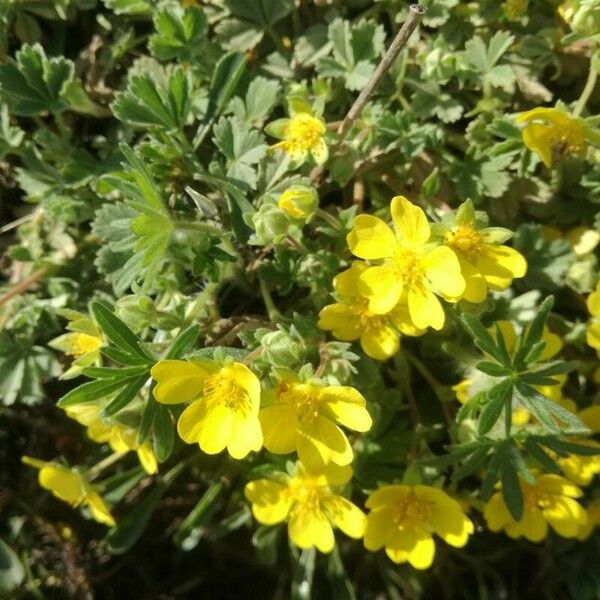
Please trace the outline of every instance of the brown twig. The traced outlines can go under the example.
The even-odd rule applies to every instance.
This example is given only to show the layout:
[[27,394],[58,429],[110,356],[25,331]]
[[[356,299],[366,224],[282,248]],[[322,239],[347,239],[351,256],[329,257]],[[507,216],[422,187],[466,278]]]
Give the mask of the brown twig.
[[426,11],[426,8],[418,4],[413,4],[410,7],[408,16],[377,67],[371,78],[365,87],[361,92],[348,112],[338,130],[338,134],[342,140],[360,114],[377,86],[390,68],[400,52],[418,25]]
[[35,272],[31,275],[17,284],[10,290],[0,297],[0,306],[5,304],[14,297],[20,295],[26,291],[46,275],[49,269],[45,268],[42,268]]
[[[345,136],[361,113],[377,86],[388,71],[418,25],[426,11],[424,6],[417,4],[410,5],[408,16],[375,70],[371,78],[354,102],[345,117],[340,123],[337,131],[339,138],[337,142],[330,151],[330,155],[334,155],[343,141]],[[321,182],[324,171],[323,166],[317,166],[310,174],[311,179],[316,186]]]

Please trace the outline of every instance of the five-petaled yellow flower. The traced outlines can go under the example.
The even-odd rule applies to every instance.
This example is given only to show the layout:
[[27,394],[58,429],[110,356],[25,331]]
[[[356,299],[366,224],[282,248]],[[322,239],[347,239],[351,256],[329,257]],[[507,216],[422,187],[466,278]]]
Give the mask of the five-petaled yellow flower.
[[488,288],[495,291],[503,291],[510,286],[514,278],[519,278],[525,275],[527,268],[526,260],[519,252],[510,247],[497,243],[497,239],[503,240],[510,236],[510,231],[499,228],[491,227],[478,228],[476,214],[470,200],[460,206],[453,224],[444,234],[444,243],[454,251],[459,260],[461,271],[466,283],[463,297],[470,302],[475,303],[483,302],[487,296]]
[[386,553],[393,562],[398,563],[408,562],[417,569],[425,569],[431,566],[435,552],[433,534],[437,534],[447,543],[455,547],[464,547],[474,530],[473,523],[464,513],[460,504],[440,489],[428,486],[388,485],[372,493],[365,504],[369,510],[364,537],[365,548],[373,552],[385,547]]
[[399,304],[390,312],[384,315],[376,314],[369,309],[369,301],[360,291],[360,276],[369,268],[364,262],[355,261],[350,268],[336,276],[333,282],[337,303],[326,306],[320,311],[318,326],[324,330],[331,331],[336,338],[343,341],[353,341],[359,339],[362,348],[367,355],[378,360],[384,360],[396,354],[400,347],[400,334],[415,336],[424,333],[412,324],[406,305]]
[[261,389],[259,380],[249,368],[239,362],[232,362],[222,365],[209,359],[198,359],[193,361],[175,360],[162,360],[151,369],[151,375],[158,383],[154,390],[154,395],[157,401],[165,404],[192,403],[182,412],[177,425],[179,436],[187,443],[197,443],[206,454],[216,454],[226,449],[234,459],[243,459],[249,452],[261,450],[263,439],[258,415]]
[[322,119],[315,115],[309,103],[303,98],[293,96],[288,98],[288,110],[290,117],[274,121],[268,124],[265,129],[267,134],[282,140],[270,147],[274,149],[280,149],[290,156],[294,164],[299,165],[305,162],[309,155],[313,157],[314,161],[320,165],[325,163],[328,158],[328,148],[325,141],[326,125]]
[[264,437],[264,447],[275,454],[287,454],[296,451],[301,462],[311,469],[318,469],[332,462],[341,466],[351,464],[353,457],[353,452],[347,437],[337,423],[355,431],[366,432],[372,427],[372,420],[366,408],[365,398],[354,388],[347,386],[329,386],[314,382],[301,382],[290,373],[280,372],[280,380],[276,389],[266,396],[267,405],[262,408],[259,415]]
[[436,246],[429,243],[431,232],[430,226],[422,209],[414,205],[403,196],[392,198],[391,212],[396,234],[383,220],[363,213],[355,218],[353,228],[347,237],[348,246],[355,256],[371,261],[382,261],[380,265],[368,267],[360,278],[361,291],[369,301],[369,309],[376,314],[385,314],[391,311],[401,302],[407,304],[410,317],[416,329],[425,329],[430,326],[438,330],[444,326],[445,314],[437,295],[451,302],[457,302],[464,292],[465,283],[456,254],[447,246]]
[[68,309],[62,309],[57,312],[68,319],[69,323],[67,327],[68,333],[59,336],[49,342],[49,346],[63,352],[74,359],[71,367],[61,375],[61,379],[71,379],[80,375],[83,369],[97,363],[100,358],[100,349],[103,343],[102,336],[97,324],[88,316],[80,312]]
[[103,417],[102,412],[103,408],[100,404],[92,403],[78,404],[64,408],[67,415],[86,427],[89,438],[98,443],[107,443],[114,452],[125,453],[131,451],[135,451],[142,466],[149,475],[157,472],[158,468],[157,460],[152,447],[151,441],[147,439],[141,445],[138,441],[138,430],[125,424],[110,418]]
[[524,144],[532,151],[538,154],[546,166],[550,168],[556,159],[567,154],[585,155],[589,142],[599,143],[600,135],[591,129],[582,118],[573,116],[556,108],[539,107],[520,114],[515,118],[517,122],[525,125],[522,132]]
[[22,462],[39,470],[38,479],[40,486],[49,491],[56,497],[74,507],[84,505],[89,508],[92,516],[97,522],[111,526],[115,526],[115,521],[100,495],[90,482],[79,472],[58,463],[44,461],[27,456],[22,456]]
[[495,532],[502,530],[511,538],[523,537],[533,542],[539,542],[547,536],[548,524],[561,536],[567,538],[575,538],[586,524],[587,516],[585,509],[574,499],[583,495],[579,487],[563,477],[552,474],[537,475],[534,485],[520,480],[524,503],[524,511],[520,521],[515,521],[507,507],[500,491],[494,493],[484,508],[484,515],[489,529]]
[[252,511],[256,519],[263,525],[272,525],[287,521],[289,538],[297,546],[303,549],[314,547],[325,553],[331,552],[336,544],[332,525],[340,529],[348,536],[358,539],[363,536],[365,525],[365,514],[349,500],[333,492],[332,487],[344,485],[352,478],[352,470],[349,466],[341,467],[331,464],[321,470],[312,471],[297,462],[294,475],[281,474],[271,478],[252,481],[245,486],[245,496],[252,504]]

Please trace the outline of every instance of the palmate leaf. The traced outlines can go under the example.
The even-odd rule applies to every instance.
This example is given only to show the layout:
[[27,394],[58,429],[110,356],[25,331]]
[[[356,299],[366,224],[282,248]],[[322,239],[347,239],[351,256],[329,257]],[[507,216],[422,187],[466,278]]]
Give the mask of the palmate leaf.
[[478,423],[478,431],[480,435],[484,435],[492,429],[500,417],[504,408],[508,408],[510,413],[511,400],[513,389],[513,382],[510,378],[506,378],[492,388],[486,393],[487,401],[484,405],[481,412]]
[[126,90],[117,93],[111,107],[114,114],[120,121],[143,127],[159,127],[169,131],[182,129],[188,116],[190,105],[190,92],[188,75],[179,67],[171,73],[166,84],[159,83],[149,74],[145,74],[133,76]]
[[3,98],[8,104],[14,114],[30,116],[42,114],[46,112],[60,113],[67,108],[67,104],[63,99],[63,90],[68,83],[73,80],[74,72],[73,62],[62,57],[48,59],[44,50],[40,44],[33,45],[24,45],[15,55],[16,60],[10,59],[0,66],[0,91]]
[[179,5],[174,4],[155,11],[153,18],[154,26],[157,32],[149,39],[149,47],[153,55],[160,60],[166,61],[174,59],[189,60],[198,54],[206,40],[207,26],[207,18],[202,10],[193,6],[185,8]]
[[[128,170],[107,175],[102,178],[99,185],[100,190],[118,190],[122,196],[125,204],[130,210],[118,209],[119,218],[117,223],[111,221],[111,216],[117,209],[118,205],[101,209],[98,214],[93,228],[110,244],[100,250],[97,261],[101,261],[100,268],[112,274],[111,278],[116,292],[121,293],[136,282],[142,281],[142,291],[147,291],[151,286],[164,261],[173,232],[174,226],[162,198],[160,190],[144,164],[127,144],[121,144],[120,149],[130,166]],[[118,264],[112,265],[103,261],[105,257],[116,259]],[[118,224],[118,232],[113,231]]]

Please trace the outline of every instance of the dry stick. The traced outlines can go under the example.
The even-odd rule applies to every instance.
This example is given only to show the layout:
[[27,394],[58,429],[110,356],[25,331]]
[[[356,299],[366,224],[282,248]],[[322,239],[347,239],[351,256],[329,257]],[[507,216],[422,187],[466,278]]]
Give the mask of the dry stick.
[[[361,113],[375,89],[388,71],[418,25],[426,11],[424,6],[417,4],[410,5],[408,16],[392,42],[384,56],[378,65],[370,80],[354,102],[338,129],[339,140],[330,153],[335,155],[345,136]],[[311,179],[317,183],[323,175],[323,167],[317,167],[311,174]]]
[[338,134],[342,140],[362,111],[373,92],[392,65],[400,52],[418,25],[426,11],[425,7],[418,4],[413,4],[410,7],[408,16],[375,71],[370,80],[360,94],[350,109],[343,121],[338,130]]
[[43,268],[33,273],[33,274],[14,286],[12,289],[0,297],[0,306],[8,302],[10,299],[23,293],[45,276],[47,272],[47,268]]

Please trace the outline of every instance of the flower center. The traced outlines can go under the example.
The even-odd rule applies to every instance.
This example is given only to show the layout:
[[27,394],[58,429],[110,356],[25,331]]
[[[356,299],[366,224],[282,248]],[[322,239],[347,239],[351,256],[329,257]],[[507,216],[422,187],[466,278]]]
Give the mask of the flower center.
[[242,409],[249,404],[246,392],[236,381],[220,372],[207,378],[204,383],[203,390],[203,396],[208,406],[222,405],[235,411]]
[[478,232],[471,227],[467,226],[459,226],[457,229],[446,234],[445,241],[447,245],[457,252],[469,256],[475,256],[480,253],[483,245],[483,238]]
[[423,272],[419,263],[419,256],[413,251],[399,246],[396,251],[394,257],[392,258],[394,269],[398,277],[407,285],[417,284],[423,279]]
[[570,154],[576,154],[581,153],[585,146],[585,131],[578,123],[570,123],[563,127],[557,128],[553,137],[553,143],[552,143],[554,151],[561,155]]
[[73,333],[69,339],[69,347],[65,354],[78,357],[98,349],[102,343],[101,339],[98,337],[83,333]]
[[534,508],[543,509],[548,508],[553,504],[551,496],[542,492],[535,487],[527,484],[522,484],[523,499],[525,507],[530,509]]
[[299,113],[290,119],[285,132],[286,144],[290,150],[309,150],[315,147],[319,142],[325,133],[325,126],[321,120],[306,113]]
[[403,527],[407,525],[428,523],[431,513],[431,503],[421,500],[411,491],[406,498],[396,503],[392,513],[392,521],[396,527]]
[[319,413],[319,402],[318,391],[311,386],[303,384],[293,384],[281,383],[279,395],[281,400],[285,403],[294,404],[296,414],[299,420],[304,423],[309,423],[318,417]]

